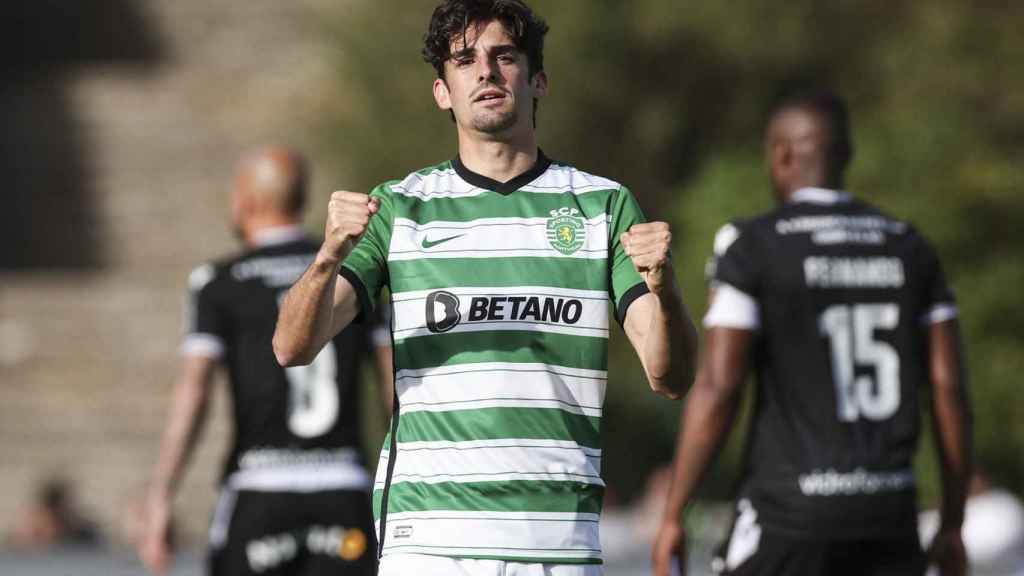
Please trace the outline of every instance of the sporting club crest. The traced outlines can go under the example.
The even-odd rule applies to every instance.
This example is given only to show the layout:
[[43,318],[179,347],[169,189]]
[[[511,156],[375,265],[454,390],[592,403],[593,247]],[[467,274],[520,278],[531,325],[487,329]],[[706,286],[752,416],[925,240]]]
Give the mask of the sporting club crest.
[[566,255],[570,255],[576,252],[584,245],[586,237],[586,230],[585,221],[580,215],[579,209],[564,207],[557,210],[550,211],[551,216],[547,222],[547,235],[549,242],[554,249]]

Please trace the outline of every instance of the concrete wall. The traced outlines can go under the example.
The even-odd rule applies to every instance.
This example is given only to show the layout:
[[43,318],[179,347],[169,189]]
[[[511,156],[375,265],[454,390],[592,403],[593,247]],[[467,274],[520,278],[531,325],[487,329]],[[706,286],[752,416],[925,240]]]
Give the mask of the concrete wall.
[[[153,464],[177,367],[182,297],[187,273],[196,264],[237,248],[227,225],[226,197],[236,159],[246,149],[266,142],[290,142],[311,155],[315,197],[324,198],[330,188],[331,161],[318,149],[318,121],[344,98],[333,85],[324,23],[343,17],[348,0],[161,0],[131,4],[160,49],[127,63],[102,56],[5,81],[4,93],[30,113],[17,113],[24,134],[44,134],[30,154],[38,174],[59,173],[74,161],[78,172],[62,179],[65,189],[46,188],[44,179],[23,178],[18,189],[26,201],[8,213],[11,222],[31,222],[7,243],[15,250],[31,250],[69,228],[52,208],[76,200],[91,211],[89,219],[75,219],[83,208],[68,209],[84,234],[67,234],[56,249],[74,251],[76,239],[89,235],[97,254],[73,267],[21,266],[0,271],[0,538],[42,477],[54,472],[71,479],[84,509],[98,519],[107,534],[116,537],[118,519],[132,498],[138,496]],[[214,496],[215,475],[226,437],[226,403],[222,392],[218,397],[213,421],[181,492],[179,521],[188,542],[202,541]],[[44,93],[61,107],[65,122],[59,125],[45,121],[53,115],[39,108]],[[103,34],[123,34],[127,23],[104,20]],[[6,149],[25,149],[8,134]],[[59,147],[68,138],[75,138],[74,146]]]

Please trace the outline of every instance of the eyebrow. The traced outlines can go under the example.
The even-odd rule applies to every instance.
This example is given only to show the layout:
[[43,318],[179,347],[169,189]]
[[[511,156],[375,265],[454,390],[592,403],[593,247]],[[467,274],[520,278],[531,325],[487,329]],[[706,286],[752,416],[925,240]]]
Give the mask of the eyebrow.
[[[514,44],[500,44],[492,47],[489,52],[494,56],[498,56],[510,53],[516,53],[520,51]],[[471,57],[475,54],[475,50],[472,46],[468,46],[460,50],[453,52],[450,57],[451,59],[456,60]]]

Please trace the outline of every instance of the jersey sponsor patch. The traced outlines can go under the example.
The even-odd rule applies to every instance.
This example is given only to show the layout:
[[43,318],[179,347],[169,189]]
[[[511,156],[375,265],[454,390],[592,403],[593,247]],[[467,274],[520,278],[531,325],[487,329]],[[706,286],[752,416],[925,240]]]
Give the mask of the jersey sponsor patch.
[[490,330],[521,330],[576,334],[586,336],[607,337],[607,295],[602,292],[522,286],[524,287],[466,288],[398,293],[394,295],[394,307],[397,312],[394,331],[396,341],[414,337],[451,332]]
[[799,476],[799,485],[801,493],[807,496],[836,496],[867,495],[885,492],[894,492],[907,490],[915,486],[915,477],[911,469],[889,472],[872,472],[859,468],[851,472],[838,472],[833,469],[824,471],[818,470]]

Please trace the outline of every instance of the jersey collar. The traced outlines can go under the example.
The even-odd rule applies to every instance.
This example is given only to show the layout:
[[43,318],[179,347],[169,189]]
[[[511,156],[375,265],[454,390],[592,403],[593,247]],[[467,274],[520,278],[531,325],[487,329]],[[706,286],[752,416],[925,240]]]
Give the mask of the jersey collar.
[[853,196],[845,192],[823,188],[811,187],[805,187],[797,190],[790,196],[789,202],[794,203],[804,203],[824,205],[831,205],[850,202]]
[[261,248],[283,244],[296,241],[305,238],[306,235],[302,227],[298,225],[287,225],[265,228],[254,233],[252,241],[255,247]]
[[539,148],[536,163],[528,170],[508,181],[503,183],[470,170],[462,163],[460,157],[456,156],[451,163],[458,176],[468,183],[474,186],[506,195],[519,189],[533,181],[546,171],[552,163]]

